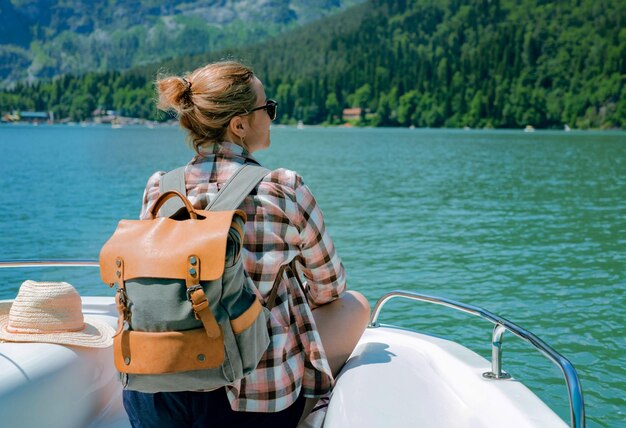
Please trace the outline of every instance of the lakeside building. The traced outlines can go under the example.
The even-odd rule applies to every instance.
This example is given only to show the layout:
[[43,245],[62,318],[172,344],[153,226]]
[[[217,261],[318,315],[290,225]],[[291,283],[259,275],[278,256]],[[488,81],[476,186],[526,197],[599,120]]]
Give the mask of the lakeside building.
[[344,121],[354,120],[358,120],[361,118],[362,114],[363,113],[361,108],[345,108],[342,113],[342,117]]
[[47,112],[43,111],[22,111],[18,112],[14,112],[11,114],[6,114],[2,116],[2,122],[24,122],[37,124],[40,123],[50,123],[54,122],[54,113],[51,111]]
[[107,110],[99,108],[92,112],[92,118],[94,123],[107,124],[112,124],[118,122],[119,115],[117,111],[113,110]]

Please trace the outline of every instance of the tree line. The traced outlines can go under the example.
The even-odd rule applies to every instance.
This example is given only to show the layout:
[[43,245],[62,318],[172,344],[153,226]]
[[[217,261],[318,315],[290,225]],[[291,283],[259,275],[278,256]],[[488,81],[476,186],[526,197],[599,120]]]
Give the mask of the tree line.
[[626,128],[626,28],[626,4],[619,0],[569,0],[553,1],[529,0],[445,0],[434,2],[427,0],[371,0],[341,13],[255,45],[221,52],[181,57],[157,64],[135,68],[126,72],[88,73],[81,76],[65,76],[50,81],[17,85],[14,89],[0,93],[0,111],[31,109],[54,111],[56,116],[85,120],[96,107],[116,110],[124,115],[154,120],[165,120],[170,117],[154,108],[154,79],[158,72],[183,73],[213,60],[229,57],[239,59],[252,66],[265,84],[267,94],[279,102],[279,123],[341,124],[343,108],[356,107],[362,109],[358,124],[375,126],[468,127],[516,128],[530,125],[540,128],[561,128],[566,124],[573,128]]

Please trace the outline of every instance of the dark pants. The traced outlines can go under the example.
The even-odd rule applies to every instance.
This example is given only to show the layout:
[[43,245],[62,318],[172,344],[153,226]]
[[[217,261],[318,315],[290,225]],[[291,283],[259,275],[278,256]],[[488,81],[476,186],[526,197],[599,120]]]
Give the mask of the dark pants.
[[259,428],[296,427],[304,408],[305,399],[301,394],[293,405],[283,411],[272,413],[240,412],[233,411],[227,398],[224,388],[209,392],[176,392],[146,393],[123,390],[123,403],[133,428],[151,428],[204,427],[229,428],[250,427]]

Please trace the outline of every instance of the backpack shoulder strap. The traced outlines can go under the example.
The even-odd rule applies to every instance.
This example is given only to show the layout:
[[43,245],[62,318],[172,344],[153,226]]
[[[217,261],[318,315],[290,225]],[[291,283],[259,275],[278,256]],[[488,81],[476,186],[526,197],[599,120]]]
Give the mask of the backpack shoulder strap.
[[282,279],[284,274],[287,269],[291,270],[292,273],[296,279],[308,303],[307,290],[302,281],[299,275],[296,265],[296,261],[295,257],[292,261],[287,264],[281,266],[273,284],[271,291],[266,300],[265,305],[269,310],[273,309],[275,305],[275,301],[278,293],[278,287]]
[[224,185],[224,186],[218,193],[216,198],[204,209],[208,211],[235,210],[240,206],[243,201],[265,176],[271,172],[269,169],[260,166],[249,164],[245,164],[235,172]]
[[[237,209],[252,190],[265,176],[271,172],[269,169],[259,166],[251,164],[245,164],[233,174],[218,193],[216,197],[205,209],[208,211],[232,210]],[[168,172],[162,176],[159,188],[161,194],[170,190],[175,190],[186,196],[185,173],[186,165]],[[159,212],[161,216],[171,216],[183,207],[183,203],[177,198],[172,198],[165,203]]]
[[[160,185],[159,186],[160,194],[170,190],[176,190],[184,196],[186,196],[185,171],[186,166],[182,166],[167,173],[161,177]],[[169,217],[175,213],[184,206],[182,202],[179,198],[172,198],[167,200],[160,210],[160,215],[164,217]]]

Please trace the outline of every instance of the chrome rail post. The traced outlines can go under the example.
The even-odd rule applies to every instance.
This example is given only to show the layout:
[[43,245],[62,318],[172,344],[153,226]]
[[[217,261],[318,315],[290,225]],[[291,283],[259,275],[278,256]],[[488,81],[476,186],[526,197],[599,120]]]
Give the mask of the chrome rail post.
[[492,371],[483,373],[483,377],[490,379],[510,379],[511,375],[502,370],[502,344],[503,336],[506,331],[506,327],[498,323],[494,327],[492,338]]
[[479,307],[465,304],[444,298],[440,298],[406,291],[393,291],[380,298],[375,306],[370,319],[369,328],[379,327],[378,318],[384,305],[393,298],[403,298],[431,303],[444,306],[480,317],[489,321],[495,325],[492,337],[492,372],[483,374],[487,378],[498,380],[506,379],[510,377],[507,373],[502,371],[501,359],[502,355],[502,338],[505,331],[509,331],[538,350],[561,370],[567,387],[570,406],[570,427],[575,428],[584,428],[586,424],[583,393],[578,375],[572,363],[557,352],[534,334],[499,316]]

